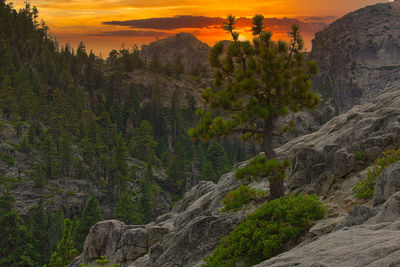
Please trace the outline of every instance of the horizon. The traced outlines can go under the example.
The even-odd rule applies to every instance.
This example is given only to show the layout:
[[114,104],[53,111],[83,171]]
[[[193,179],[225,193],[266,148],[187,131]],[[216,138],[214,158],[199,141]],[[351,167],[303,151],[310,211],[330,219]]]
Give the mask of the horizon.
[[[307,52],[311,50],[311,41],[317,32],[323,29],[337,19],[350,12],[372,4],[391,2],[386,0],[354,0],[350,2],[341,0],[331,3],[326,0],[319,1],[307,0],[301,5],[297,5],[295,0],[271,1],[267,4],[257,0],[229,0],[230,11],[223,6],[229,1],[224,0],[214,4],[215,8],[208,10],[211,3],[209,0],[198,0],[194,1],[180,0],[169,1],[159,0],[143,3],[136,0],[129,2],[123,0],[113,1],[90,1],[72,0],[68,1],[50,0],[28,2],[32,6],[36,6],[39,11],[39,18],[44,20],[50,29],[50,33],[57,38],[61,47],[68,43],[75,49],[80,42],[84,43],[88,52],[92,51],[97,55],[106,58],[112,49],[131,48],[135,45],[139,47],[160,39],[163,39],[181,32],[190,33],[203,42],[212,47],[219,40],[231,39],[222,29],[222,24],[229,12],[238,18],[237,29],[243,39],[251,39],[251,19],[254,14],[263,14],[265,18],[265,27],[274,33],[274,40],[287,39],[287,33],[293,24],[299,23]],[[24,0],[12,1],[17,9],[25,7]]]

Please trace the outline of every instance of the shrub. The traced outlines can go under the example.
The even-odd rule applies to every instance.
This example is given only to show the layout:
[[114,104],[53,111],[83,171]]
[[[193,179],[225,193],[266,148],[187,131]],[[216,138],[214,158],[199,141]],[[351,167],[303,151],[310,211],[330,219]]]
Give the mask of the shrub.
[[224,207],[221,212],[225,212],[231,210],[236,211],[242,207],[242,206],[247,204],[251,202],[252,200],[259,199],[265,196],[265,192],[264,191],[255,189],[248,186],[242,185],[235,190],[228,192],[227,194],[222,200]]
[[375,183],[377,179],[384,169],[388,167],[394,163],[400,160],[400,149],[395,150],[389,149],[382,153],[383,156],[377,159],[367,171],[367,177],[359,181],[353,189],[356,193],[356,198],[361,199],[366,199],[372,196],[374,192]]
[[368,165],[368,159],[365,153],[366,152],[360,151],[354,151],[353,153],[356,159],[362,162],[367,165]]
[[[108,261],[110,260],[106,259],[106,256],[101,256],[99,260],[98,258],[96,261],[96,263],[100,265],[98,266],[109,267],[118,267],[121,265],[119,264],[109,265],[105,265],[110,262]],[[80,267],[94,267],[92,266],[87,266],[84,264],[80,264]]]
[[6,153],[0,152],[0,159],[9,166],[13,166],[15,159],[10,155]]
[[326,213],[326,209],[323,204],[319,202],[318,197],[314,195],[291,195],[279,198],[265,204],[252,214],[248,215],[247,219],[238,226],[227,236],[222,239],[219,246],[214,250],[213,254],[205,259],[205,267],[235,267],[236,262],[243,262],[247,266],[255,265],[282,252],[283,247],[289,242],[294,240],[309,227],[314,220],[322,219]]
[[260,177],[264,177],[266,176],[269,181],[279,181],[284,179],[286,175],[286,170],[291,164],[290,160],[287,159],[283,161],[279,161],[278,159],[267,159],[264,155],[260,155],[253,158],[247,166],[241,168],[236,171],[236,177],[239,179],[246,179],[247,181],[251,181],[253,176],[255,178]]

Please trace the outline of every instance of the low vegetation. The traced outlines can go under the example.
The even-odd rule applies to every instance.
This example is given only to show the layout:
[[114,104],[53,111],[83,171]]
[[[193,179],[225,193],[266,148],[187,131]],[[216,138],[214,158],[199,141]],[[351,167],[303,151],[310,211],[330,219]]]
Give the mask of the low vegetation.
[[14,163],[15,159],[10,155],[6,153],[0,152],[0,160],[4,162],[6,164],[11,167],[12,165],[13,167]]
[[268,160],[264,155],[260,155],[253,158],[247,166],[241,168],[236,171],[236,178],[240,179],[244,179],[248,181],[251,181],[253,177],[257,179],[257,178],[262,177],[266,177],[270,181],[277,181],[285,179],[287,169],[291,164],[290,160],[279,161],[278,159],[274,159]]
[[222,239],[219,246],[215,249],[212,255],[206,258],[204,267],[235,267],[237,262],[241,262],[248,266],[252,266],[281,253],[286,244],[296,240],[305,230],[309,228],[312,222],[323,218],[326,213],[326,209],[316,195],[289,195],[269,202],[260,207],[257,211],[249,215],[246,220],[237,227],[227,236]]
[[222,202],[224,206],[224,207],[221,212],[225,212],[231,210],[236,211],[243,207],[245,205],[251,202],[251,201],[263,198],[265,196],[265,192],[261,190],[259,190],[249,187],[250,186],[241,185],[240,187],[235,190],[228,192],[225,198],[223,198]]
[[375,183],[377,179],[384,169],[388,167],[394,163],[400,160],[400,149],[395,150],[389,149],[382,153],[382,157],[378,158],[370,167],[367,172],[367,178],[360,180],[357,184],[353,189],[356,194],[356,198],[363,199],[367,199],[373,195],[374,191]]
[[[98,266],[109,267],[119,267],[120,265],[121,264],[106,265],[110,262],[107,258],[106,260],[106,256],[101,256],[100,259],[96,260],[96,263],[100,265]],[[82,267],[94,267],[92,266],[88,266],[84,264],[79,265]]]

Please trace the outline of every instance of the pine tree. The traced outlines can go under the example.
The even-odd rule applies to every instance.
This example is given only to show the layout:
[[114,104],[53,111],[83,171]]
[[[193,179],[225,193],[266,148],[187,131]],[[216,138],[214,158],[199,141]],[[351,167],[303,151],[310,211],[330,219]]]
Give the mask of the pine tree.
[[173,75],[175,79],[179,80],[184,71],[184,67],[182,63],[181,62],[181,57],[177,56],[174,61],[173,68]]
[[147,120],[143,120],[138,128],[135,128],[133,131],[132,137],[130,141],[130,148],[132,156],[145,161],[149,163],[153,163],[154,165],[158,161],[155,153],[155,149],[158,143],[154,140],[153,133],[153,129],[151,125]]
[[130,191],[126,190],[121,194],[120,195],[114,209],[114,214],[115,218],[127,224],[132,225],[138,225],[142,224],[141,215],[137,201],[133,201],[132,198],[132,194]]
[[140,180],[140,194],[139,203],[141,215],[141,219],[142,223],[147,223],[151,221],[152,215],[151,191],[150,186],[151,188],[152,174],[152,168],[150,164],[148,164],[146,168],[145,178]]
[[157,55],[155,53],[152,57],[148,67],[151,72],[157,73],[161,73],[163,68],[163,67]]
[[229,15],[223,28],[232,36],[233,41],[227,45],[223,42],[219,42],[211,49],[209,57],[210,63],[215,70],[215,83],[216,89],[208,88],[202,92],[202,96],[208,106],[208,110],[201,109],[197,113],[202,116],[197,126],[189,130],[189,135],[194,139],[200,139],[204,141],[222,136],[239,134],[245,139],[263,143],[264,159],[257,161],[261,168],[256,168],[256,161],[251,168],[247,168],[248,174],[267,176],[270,181],[271,194],[269,198],[273,199],[282,196],[284,193],[283,174],[290,163],[277,161],[277,156],[272,146],[273,135],[280,133],[279,129],[289,129],[293,124],[281,126],[277,125],[277,119],[292,112],[315,108],[320,102],[319,96],[311,91],[310,77],[318,71],[316,63],[312,61],[307,62],[302,52],[303,44],[298,26],[294,25],[290,33],[291,39],[290,44],[283,41],[274,42],[271,38],[273,33],[264,30],[264,17],[256,14],[253,19],[253,42],[239,40],[239,33],[235,31],[235,16]]
[[[60,237],[61,236],[57,235],[56,240],[56,244],[54,238],[52,231],[57,223],[60,223],[54,218],[55,216],[51,213],[46,212],[43,206],[43,200],[41,199],[37,205],[30,209],[29,216],[29,227],[32,234],[35,238],[33,240],[33,246],[35,250],[39,253],[40,257],[39,261],[41,265],[46,264],[55,249]],[[60,226],[57,226],[58,230],[61,234],[62,228],[62,224],[60,230]]]
[[218,176],[214,167],[211,161],[206,161],[203,166],[201,170],[201,176],[202,180],[207,180],[215,182],[215,183],[218,182]]
[[51,179],[55,173],[55,163],[54,163],[56,156],[56,151],[53,138],[52,137],[48,132],[44,137],[44,139],[40,147],[41,151],[41,157],[43,161],[46,178],[47,179]]
[[114,142],[113,156],[112,161],[112,182],[114,185],[118,185],[121,189],[127,179],[128,171],[129,171],[128,166],[127,160],[128,156],[128,151],[125,144],[124,140],[120,135],[116,135]]
[[78,254],[78,250],[74,248],[74,242],[72,238],[72,230],[73,222],[69,219],[68,218],[64,220],[64,226],[63,235],[61,240],[57,246],[57,251],[55,251],[52,255],[49,263],[49,267],[64,267],[68,265]]
[[6,76],[1,83],[0,88],[0,112],[5,115],[5,117],[9,119],[13,113],[14,114],[16,111],[16,100],[14,94],[14,90],[11,85],[11,81],[9,77],[7,76]]
[[24,225],[21,218],[13,208],[15,200],[14,198],[6,186],[0,198],[0,266],[37,266],[38,264],[36,261],[38,254],[34,249],[33,242],[33,238],[26,225]]
[[102,210],[96,197],[91,196],[88,201],[80,217],[75,221],[76,225],[74,228],[74,235],[75,247],[81,252],[83,249],[84,242],[89,231],[92,226],[103,219]]
[[60,158],[60,167],[62,175],[64,175],[68,177],[70,174],[71,167],[73,162],[73,158],[72,139],[70,133],[66,132],[65,132],[62,137],[61,141],[59,154]]
[[229,161],[227,154],[225,150],[221,144],[217,142],[215,142],[209,146],[206,153],[206,160],[211,163],[215,173],[218,178],[217,179],[223,174],[229,171],[230,168]]

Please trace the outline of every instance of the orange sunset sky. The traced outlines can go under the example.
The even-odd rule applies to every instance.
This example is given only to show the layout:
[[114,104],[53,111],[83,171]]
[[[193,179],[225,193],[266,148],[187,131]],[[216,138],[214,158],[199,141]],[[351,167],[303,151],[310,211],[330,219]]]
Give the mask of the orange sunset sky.
[[[92,50],[98,55],[102,53],[103,57],[107,57],[110,49],[120,49],[123,42],[125,48],[129,48],[136,44],[140,46],[160,38],[160,39],[182,31],[192,33],[202,41],[212,45],[218,40],[230,38],[221,30],[221,25],[226,15],[231,13],[238,18],[238,29],[244,38],[251,36],[249,30],[253,14],[262,14],[267,18],[265,22],[266,26],[275,33],[275,39],[285,38],[292,24],[300,24],[307,48],[311,49],[311,41],[315,32],[322,29],[331,22],[349,12],[368,5],[383,2],[388,2],[388,0],[266,0],[223,0],[219,1],[203,0],[93,0],[89,1],[77,0],[30,0],[30,4],[38,7],[40,18],[45,20],[52,34],[56,36],[62,46],[68,41],[75,48],[80,41],[84,42],[88,50]],[[24,6],[25,0],[12,1],[17,8]]]

